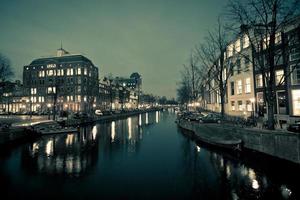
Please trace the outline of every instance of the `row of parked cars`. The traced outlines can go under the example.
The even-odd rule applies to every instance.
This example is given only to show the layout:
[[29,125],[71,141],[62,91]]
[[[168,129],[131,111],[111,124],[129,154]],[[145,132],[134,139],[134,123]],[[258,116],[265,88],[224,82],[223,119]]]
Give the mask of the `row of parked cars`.
[[214,113],[210,113],[192,112],[182,112],[184,113],[179,113],[178,116],[181,120],[182,119],[189,121],[193,121],[201,123],[221,123],[221,116],[218,114]]

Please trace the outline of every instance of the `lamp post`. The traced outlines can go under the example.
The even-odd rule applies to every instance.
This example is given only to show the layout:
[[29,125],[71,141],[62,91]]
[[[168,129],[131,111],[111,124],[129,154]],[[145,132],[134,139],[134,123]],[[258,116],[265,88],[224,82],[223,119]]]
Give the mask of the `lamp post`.
[[50,110],[51,104],[49,103],[48,102],[47,106],[48,120],[50,120]]
[[254,108],[255,98],[251,98],[250,100],[252,105],[252,118],[254,121],[254,111],[255,113]]

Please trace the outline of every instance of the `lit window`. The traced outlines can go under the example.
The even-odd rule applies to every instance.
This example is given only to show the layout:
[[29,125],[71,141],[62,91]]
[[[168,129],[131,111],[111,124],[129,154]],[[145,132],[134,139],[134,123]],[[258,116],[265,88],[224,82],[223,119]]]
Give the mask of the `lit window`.
[[275,35],[275,44],[277,44],[281,43],[281,32],[277,33]]
[[48,94],[55,93],[56,93],[56,87],[49,87],[48,86],[47,91]]
[[275,73],[276,85],[284,83],[284,71],[282,70],[277,70]]
[[262,76],[261,74],[257,75],[256,76],[256,87],[263,87],[263,83]]
[[298,116],[300,115],[300,90],[292,90],[292,101],[293,111],[293,115]]
[[87,75],[87,68],[84,68],[84,75]]
[[79,95],[77,95],[77,101],[80,102],[81,102],[81,96]]
[[87,102],[87,96],[84,96],[84,102]]
[[37,88],[31,88],[31,94],[36,94],[37,92]]
[[44,77],[45,75],[45,71],[41,70],[43,71],[39,71],[38,74],[39,77]]
[[72,76],[73,74],[73,68],[68,68],[67,71],[67,76]]
[[238,109],[239,111],[243,111],[243,106],[242,101],[238,101]]
[[244,35],[243,40],[243,48],[245,48],[249,47],[249,43],[250,44],[248,35]]
[[242,94],[242,80],[238,80],[237,83],[237,94]]
[[234,111],[235,111],[235,101],[231,101],[231,110]]
[[53,76],[54,72],[53,74],[53,70],[47,70],[47,76]]
[[240,40],[239,38],[235,43],[235,50],[236,52],[240,52],[241,51]]
[[81,75],[81,68],[79,66],[77,69],[77,74],[80,75]]
[[233,44],[230,44],[227,49],[227,53],[228,57],[231,57],[233,54]]
[[251,101],[247,100],[246,103],[246,107],[247,111],[252,111],[252,106]]
[[43,101],[44,103],[44,96],[39,96],[38,101],[42,103]]
[[250,78],[246,78],[245,81],[245,93],[251,93],[251,82]]

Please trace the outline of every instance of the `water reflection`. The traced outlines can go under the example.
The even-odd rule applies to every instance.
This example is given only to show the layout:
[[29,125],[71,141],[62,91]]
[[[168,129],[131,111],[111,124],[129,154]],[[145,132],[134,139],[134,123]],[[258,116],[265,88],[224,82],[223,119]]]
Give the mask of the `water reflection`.
[[82,175],[87,170],[97,162],[97,158],[98,150],[97,141],[95,141],[97,133],[97,128],[86,127],[81,129],[80,133],[76,134],[64,134],[58,135],[44,136],[37,141],[23,148],[21,161],[22,167],[30,173],[40,173],[52,175],[57,175],[78,176]]
[[[202,148],[198,144],[193,144],[196,148],[190,148],[190,141],[184,139],[182,146],[184,148],[183,155],[183,166],[186,170],[185,172],[187,177],[191,177],[192,181],[191,180],[193,193],[196,197],[207,199],[282,199],[289,199],[293,193],[292,190],[285,186],[271,185],[269,184],[270,180],[263,174],[257,171],[253,168],[245,165],[237,160],[232,155],[224,153],[221,154]],[[213,188],[221,194],[210,192],[208,192]],[[206,184],[202,184],[204,181]],[[279,194],[282,197],[278,197]]]

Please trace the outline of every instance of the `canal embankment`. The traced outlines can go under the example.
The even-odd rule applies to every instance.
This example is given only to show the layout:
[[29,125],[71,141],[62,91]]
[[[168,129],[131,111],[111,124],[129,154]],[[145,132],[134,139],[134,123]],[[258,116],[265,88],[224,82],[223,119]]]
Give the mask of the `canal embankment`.
[[[153,112],[161,110],[161,108],[153,108],[151,109],[140,110],[129,112],[123,113],[119,113],[108,115],[101,116],[90,118],[73,119],[69,119],[65,121],[64,126],[80,126],[88,124],[98,123],[109,121],[117,120],[126,118],[131,116],[135,116],[141,114],[149,112]],[[14,144],[22,143],[23,141],[27,141],[30,139],[36,138],[40,136],[41,135],[35,134],[28,134],[25,130],[26,126],[18,127],[13,126],[4,130],[0,130],[0,148],[10,146]],[[36,119],[35,122],[37,122]]]
[[227,140],[238,139],[242,140],[242,144],[245,149],[253,151],[262,153],[267,155],[285,160],[295,163],[300,164],[300,134],[295,133],[286,131],[277,131],[264,130],[256,128],[247,128],[237,127],[233,125],[229,124],[216,124],[202,123],[192,122],[184,120],[180,120],[178,123],[179,127],[194,132],[195,136],[201,140],[201,138],[205,138],[207,140],[212,143],[216,142],[220,140]]

